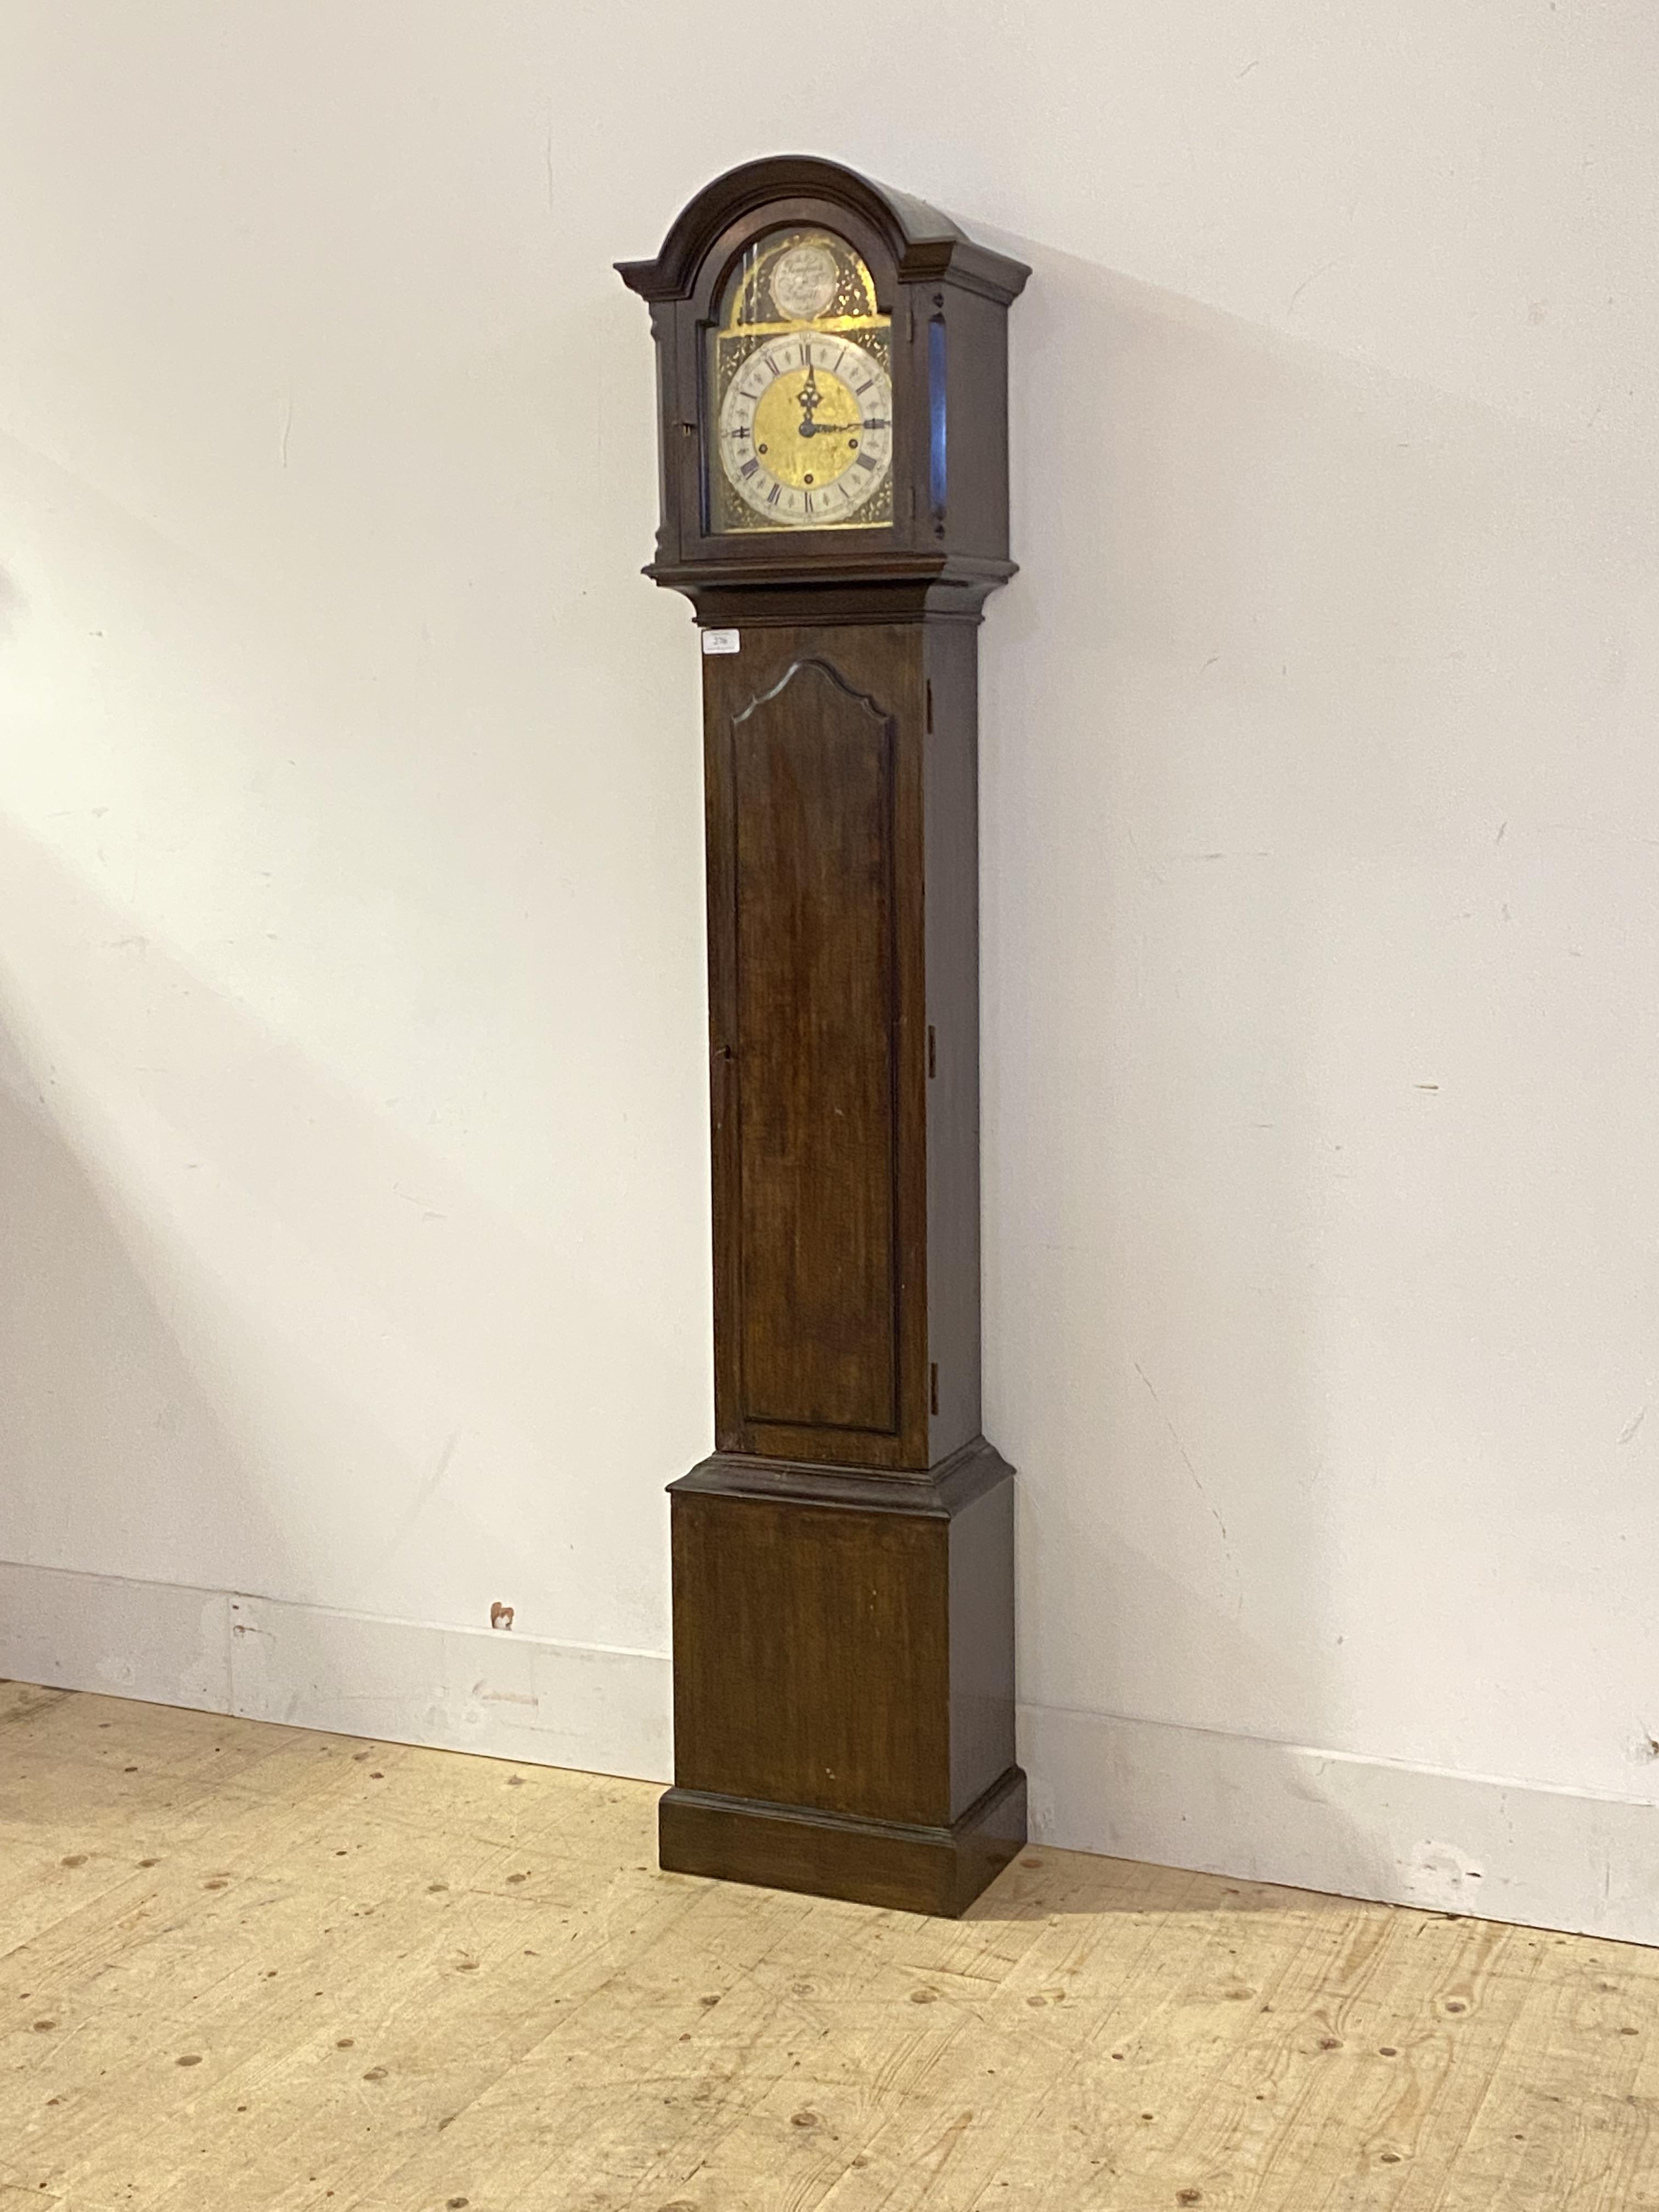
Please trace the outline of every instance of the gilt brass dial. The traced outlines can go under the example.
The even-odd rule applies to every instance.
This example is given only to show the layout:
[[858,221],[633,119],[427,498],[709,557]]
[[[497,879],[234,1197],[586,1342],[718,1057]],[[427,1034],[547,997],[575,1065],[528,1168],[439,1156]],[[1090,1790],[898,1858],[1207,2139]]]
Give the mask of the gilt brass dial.
[[723,531],[881,527],[892,520],[893,430],[890,319],[878,312],[870,270],[848,245],[826,232],[785,232],[758,242],[732,276],[712,341],[713,402],[708,475],[712,527]]

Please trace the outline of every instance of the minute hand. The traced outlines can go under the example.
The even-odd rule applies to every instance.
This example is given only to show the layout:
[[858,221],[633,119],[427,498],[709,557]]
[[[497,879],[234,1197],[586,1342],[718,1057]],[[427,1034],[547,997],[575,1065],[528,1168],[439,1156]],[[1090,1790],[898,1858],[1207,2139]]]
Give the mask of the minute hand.
[[805,419],[799,427],[799,435],[805,438],[815,435],[834,434],[889,428],[891,424],[887,418],[859,418],[845,422],[824,422]]

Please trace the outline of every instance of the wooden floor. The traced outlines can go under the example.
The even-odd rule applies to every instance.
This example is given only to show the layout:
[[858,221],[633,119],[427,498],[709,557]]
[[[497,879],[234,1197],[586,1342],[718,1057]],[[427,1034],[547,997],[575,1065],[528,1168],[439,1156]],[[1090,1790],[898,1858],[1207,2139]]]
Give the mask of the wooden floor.
[[0,2210],[219,2212],[875,2212],[1396,2207],[1402,2212],[1591,2212],[1659,2205],[1659,1953],[1032,1849],[963,1922],[947,1923],[659,1873],[649,1787],[0,1684]]

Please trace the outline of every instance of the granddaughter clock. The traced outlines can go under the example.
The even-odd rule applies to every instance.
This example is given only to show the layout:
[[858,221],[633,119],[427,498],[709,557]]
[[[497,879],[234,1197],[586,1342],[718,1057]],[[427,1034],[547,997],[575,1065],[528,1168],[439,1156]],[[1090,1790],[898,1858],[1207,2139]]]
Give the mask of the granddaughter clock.
[[672,1486],[676,1782],[659,1806],[664,1867],[939,1914],[960,1913],[1024,1842],[1026,1787],[1013,1753],[1013,1474],[981,1433],[975,633],[987,595],[1014,572],[1008,556],[1006,317],[1027,269],[972,241],[937,210],[823,160],[781,157],[742,166],[707,185],[678,217],[655,259],[619,264],[623,281],[649,303],[658,362],[661,516],[651,578],[688,596],[702,633],[709,963],[716,1452]]

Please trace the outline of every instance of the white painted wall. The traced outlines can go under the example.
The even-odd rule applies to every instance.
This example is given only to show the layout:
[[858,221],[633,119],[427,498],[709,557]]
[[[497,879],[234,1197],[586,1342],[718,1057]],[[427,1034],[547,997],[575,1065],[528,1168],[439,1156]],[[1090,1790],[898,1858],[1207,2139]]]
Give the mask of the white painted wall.
[[[485,0],[14,0],[0,25],[0,1656],[15,1669],[528,1753],[489,1713],[537,1713],[547,1755],[659,1765],[667,1639],[665,1483],[709,1443],[697,666],[685,609],[642,581],[656,496],[647,321],[613,276],[710,173],[762,151],[824,151],[936,200],[1036,268],[1013,319],[1018,579],[983,632],[988,1428],[1022,1468],[1022,1693],[1038,1814],[1054,1838],[1427,1899],[1505,1893],[1517,1913],[1659,1934],[1659,1908],[1601,1798],[1659,1797],[1659,1609],[1652,1601],[1659,1436],[1659,17],[1585,0],[888,5],[850,54],[800,62],[744,8]],[[572,1723],[557,1689],[596,1648],[635,1654]],[[299,1658],[232,1663],[236,1638],[306,1621]],[[552,1674],[482,1633],[497,1598]],[[1510,1802],[1552,1808],[1547,1842],[1504,1827]],[[420,1681],[398,1709],[394,1622]]]

